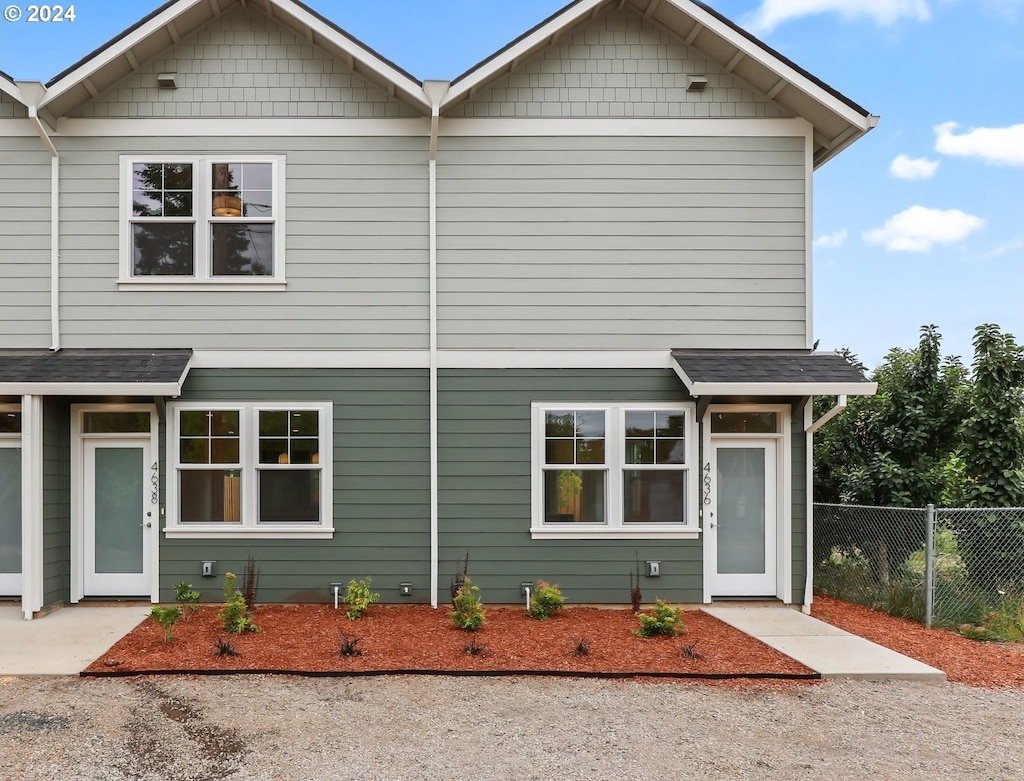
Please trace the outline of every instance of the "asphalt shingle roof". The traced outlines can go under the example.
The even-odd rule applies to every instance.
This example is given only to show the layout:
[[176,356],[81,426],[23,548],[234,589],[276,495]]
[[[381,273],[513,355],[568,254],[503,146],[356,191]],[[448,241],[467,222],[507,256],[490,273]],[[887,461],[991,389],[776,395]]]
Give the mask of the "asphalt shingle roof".
[[859,368],[849,363],[845,357],[837,353],[783,350],[702,349],[680,349],[671,351],[673,357],[693,383],[783,383],[806,384],[841,383],[869,383]]
[[45,349],[0,349],[0,383],[93,383],[146,384],[179,382],[192,355],[192,349],[63,349],[56,352]]

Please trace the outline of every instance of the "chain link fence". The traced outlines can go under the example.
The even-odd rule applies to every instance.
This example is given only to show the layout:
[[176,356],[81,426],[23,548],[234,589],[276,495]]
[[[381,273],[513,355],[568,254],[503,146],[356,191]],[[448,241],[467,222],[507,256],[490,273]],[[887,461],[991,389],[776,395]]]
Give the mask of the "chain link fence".
[[1024,640],[1024,508],[907,508],[814,504],[814,579],[815,591],[931,625],[956,628],[981,639]]

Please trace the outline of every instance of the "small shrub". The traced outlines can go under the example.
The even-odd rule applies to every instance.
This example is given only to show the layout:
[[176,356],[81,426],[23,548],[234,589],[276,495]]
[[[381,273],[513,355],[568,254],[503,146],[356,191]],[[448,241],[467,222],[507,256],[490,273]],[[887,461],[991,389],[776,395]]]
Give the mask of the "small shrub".
[[542,620],[546,620],[565,604],[565,598],[557,585],[552,585],[539,580],[528,612],[532,617]]
[[485,646],[478,642],[477,638],[475,636],[463,646],[464,653],[473,656],[483,656],[487,655],[487,650]]
[[371,604],[378,602],[381,594],[372,592],[370,587],[372,582],[369,576],[360,581],[351,580],[348,584],[344,598],[344,602],[349,605],[345,615],[351,620],[356,620],[362,616]]
[[639,613],[637,617],[641,626],[633,633],[642,637],[663,636],[677,636],[680,630],[685,631],[685,626],[682,621],[682,609],[669,605],[660,599],[656,599],[655,605],[649,613]]
[[229,640],[218,637],[215,642],[216,648],[215,655],[218,657],[228,656],[233,657],[239,656],[238,651],[233,646]]
[[224,630],[232,634],[240,634],[247,631],[260,631],[252,619],[252,612],[246,603],[242,592],[235,588],[236,575],[228,571],[225,575],[225,604],[218,615],[222,622]]
[[362,651],[358,649],[359,637],[351,637],[346,635],[342,637],[339,649],[339,655],[343,657],[357,657],[362,655]]
[[154,620],[164,631],[164,642],[170,642],[173,638],[173,628],[182,616],[182,611],[180,607],[176,606],[162,606],[158,605],[151,608],[150,615]]
[[637,553],[636,560],[636,565],[635,574],[630,572],[630,599],[633,612],[637,614],[640,612],[642,604],[642,593],[640,587],[640,565]]
[[176,601],[183,610],[183,615],[186,621],[199,609],[198,603],[201,597],[201,592],[193,588],[192,584],[182,581],[174,585]]
[[575,641],[573,649],[570,653],[570,656],[584,657],[589,655],[590,651],[590,643],[588,639],[584,638],[580,638]]
[[703,655],[695,651],[697,642],[685,646],[683,646],[680,651],[681,658],[692,660],[700,660],[704,659]]
[[485,620],[485,610],[480,598],[480,589],[467,577],[455,596],[452,617],[453,624],[458,628],[469,631],[477,631],[483,624]]
[[260,570],[255,565],[254,557],[250,555],[247,559],[247,563],[243,572],[243,586],[242,591],[244,600],[247,607],[250,611],[254,609],[256,604],[256,598],[260,574]]

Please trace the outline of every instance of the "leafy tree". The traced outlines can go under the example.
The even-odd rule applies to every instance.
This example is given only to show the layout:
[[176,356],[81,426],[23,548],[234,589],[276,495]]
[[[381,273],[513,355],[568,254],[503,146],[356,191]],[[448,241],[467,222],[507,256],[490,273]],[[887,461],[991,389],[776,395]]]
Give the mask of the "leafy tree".
[[[918,347],[912,350],[893,348],[871,378],[879,385],[875,397],[852,397],[847,410],[823,428],[815,438],[815,494],[817,501],[900,506],[921,506],[941,496],[951,470],[950,461],[957,449],[961,422],[967,416],[966,370],[958,357],[940,358],[941,337],[935,326],[923,326]],[[833,398],[816,399],[816,414],[821,414],[835,403]],[[854,355],[846,356],[859,365]]]

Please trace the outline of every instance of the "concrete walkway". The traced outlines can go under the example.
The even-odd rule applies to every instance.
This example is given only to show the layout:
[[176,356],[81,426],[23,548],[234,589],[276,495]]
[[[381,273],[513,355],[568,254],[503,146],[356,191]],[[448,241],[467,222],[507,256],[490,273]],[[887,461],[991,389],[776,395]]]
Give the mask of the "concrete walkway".
[[757,639],[798,661],[827,678],[842,678],[878,681],[892,680],[944,681],[946,677],[944,672],[804,614],[798,610],[784,606],[751,606],[726,604],[703,607],[704,612]]
[[20,607],[13,605],[0,605],[0,676],[25,675],[76,675],[110,648],[114,643],[133,629],[148,615],[151,605],[141,603],[136,605],[102,606],[82,604],[65,607],[41,618],[25,621]]

